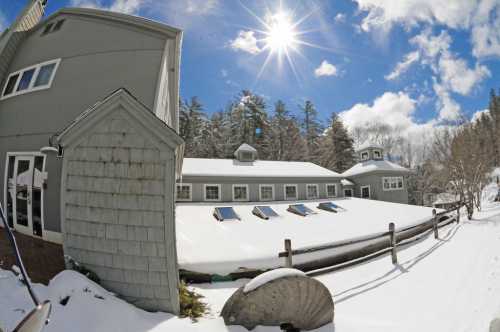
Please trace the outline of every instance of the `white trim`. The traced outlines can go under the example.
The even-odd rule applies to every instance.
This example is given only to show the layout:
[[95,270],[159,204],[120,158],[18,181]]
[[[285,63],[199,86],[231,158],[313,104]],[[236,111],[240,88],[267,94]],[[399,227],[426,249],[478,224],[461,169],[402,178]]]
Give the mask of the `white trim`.
[[[248,184],[233,184],[232,187],[232,200],[235,201],[241,201],[246,202],[244,201],[249,201],[249,188]],[[236,199],[235,196],[235,188],[237,187],[242,187],[246,188],[246,198],[242,199]]]
[[[190,183],[176,183],[175,194],[175,200],[178,201],[192,201],[192,184]],[[177,187],[179,186],[188,186],[189,188],[189,197],[188,199],[178,198],[177,195]]]
[[[284,200],[298,200],[299,193],[298,192],[298,185],[296,184],[285,184],[283,187],[284,193],[283,198],[284,196]],[[295,187],[296,196],[291,198],[287,198],[286,192],[286,188],[289,187]]]
[[[336,183],[326,183],[325,186],[326,197],[329,198],[334,198],[338,196],[338,184]],[[334,186],[335,188],[335,195],[333,196],[329,196],[328,191],[328,186]]]
[[367,199],[371,199],[371,189],[370,185],[366,185],[364,186],[360,186],[360,198],[364,198],[366,197],[364,197],[363,196],[363,189],[368,188],[368,194],[369,194],[367,198],[366,196]]
[[[262,201],[274,201],[275,199],[275,192],[274,185],[272,184],[259,184],[259,200]],[[262,193],[261,189],[264,187],[271,187],[272,189],[272,196],[270,200],[262,198]]]
[[[402,176],[395,176],[391,177],[383,177],[382,180],[382,190],[385,191],[395,191],[404,190],[405,188],[404,177]],[[402,185],[402,187],[398,187],[394,188],[391,187],[391,184],[394,180],[396,183],[396,187],[399,182],[400,178],[401,179]],[[389,188],[385,188],[384,183],[387,178],[389,182]]]
[[[318,184],[306,184],[306,198],[309,199],[318,199],[320,195],[319,194],[319,188]],[[316,187],[316,191],[317,195],[314,197],[309,196],[309,192],[308,188],[311,186],[312,186]]]
[[[62,58],[58,58],[40,63],[30,66],[9,74],[5,82],[0,99],[3,100],[20,95],[32,92],[48,89],[50,88],[54,79],[60,63],[61,59]],[[56,63],[48,83],[47,84],[35,87],[34,84],[38,77],[41,67]],[[23,73],[34,68],[35,70],[27,89],[21,91],[17,91],[18,86],[22,77]],[[8,95],[4,95],[10,78],[18,73],[19,75],[15,84],[12,92]]]
[[[353,197],[353,189],[351,188],[344,188],[343,191],[344,197],[349,197]],[[346,193],[346,191],[350,191],[352,193],[350,194],[352,195],[348,196],[344,193]]]
[[[221,201],[222,192],[221,191],[221,184],[204,184],[203,189],[204,194],[203,192],[204,201],[214,201],[216,202]],[[220,189],[218,189],[219,192],[218,199],[207,199],[207,195],[206,188],[208,186],[216,186]]]

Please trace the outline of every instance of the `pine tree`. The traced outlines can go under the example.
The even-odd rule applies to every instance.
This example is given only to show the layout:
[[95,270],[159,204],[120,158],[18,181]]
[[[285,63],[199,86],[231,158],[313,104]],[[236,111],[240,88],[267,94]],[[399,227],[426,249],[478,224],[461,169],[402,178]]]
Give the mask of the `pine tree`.
[[299,107],[303,113],[303,118],[302,129],[303,129],[306,142],[306,159],[309,161],[316,161],[317,157],[318,157],[317,152],[319,140],[322,130],[321,124],[317,118],[317,112],[312,102],[307,100],[304,105]]
[[203,132],[207,125],[206,115],[203,111],[203,107],[197,97],[192,97],[190,102],[186,101],[180,102],[179,129],[179,133],[185,142],[185,157],[193,157],[199,155],[201,151],[198,151],[200,140]]
[[493,88],[490,93],[489,109],[489,113],[492,121],[491,125],[493,132],[492,131],[491,143],[494,147],[493,158],[493,166],[500,166],[500,110],[500,95],[496,95]]
[[319,164],[324,167],[337,172],[342,173],[354,164],[354,150],[353,145],[354,141],[348,132],[343,123],[336,113],[333,113],[331,117],[330,126],[326,129],[326,133],[320,141],[319,149]]

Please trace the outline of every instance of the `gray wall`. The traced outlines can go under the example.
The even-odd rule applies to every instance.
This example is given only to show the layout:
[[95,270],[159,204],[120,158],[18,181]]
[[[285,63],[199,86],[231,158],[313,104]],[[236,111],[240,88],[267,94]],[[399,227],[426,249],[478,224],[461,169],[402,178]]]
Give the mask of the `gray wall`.
[[[370,188],[371,199],[400,203],[407,204],[408,202],[407,177],[397,172],[376,172],[372,173],[349,177],[355,184],[354,191],[354,197],[361,197],[361,187],[369,184]],[[404,180],[404,187],[402,190],[384,191],[383,188],[382,181],[383,177],[394,177],[396,176],[403,176]]]
[[130,123],[130,119],[115,111],[96,128],[71,145],[65,146],[62,201],[64,214],[63,235],[64,252],[96,272],[106,288],[119,294],[127,300],[144,309],[179,313],[177,258],[175,245],[175,222],[173,205],[175,180],[175,152],[165,144],[159,149],[159,144],[148,139]]
[[307,199],[306,194],[306,184],[318,184],[320,198],[326,198],[326,183],[336,183],[338,192],[337,197],[343,197],[342,187],[339,178],[256,178],[252,177],[248,178],[220,177],[193,177],[185,176],[182,180],[183,183],[188,183],[192,184],[192,201],[204,201],[204,184],[221,184],[222,198],[222,202],[232,202],[232,184],[248,184],[250,201],[259,201],[259,184],[274,184],[274,197],[276,201],[284,200],[284,184],[298,184],[298,199],[303,200]]
[[[7,152],[36,151],[47,145],[50,137],[64,128],[82,112],[120,87],[125,87],[139,100],[149,108],[153,108],[159,69],[166,40],[166,36],[118,23],[110,22],[105,20],[65,14],[54,17],[54,20],[66,18],[61,30],[41,36],[45,23],[30,34],[23,42],[6,73],[10,73],[31,65],[56,58],[62,59],[50,89],[27,93],[0,101],[0,200],[4,203],[4,188],[5,158]],[[59,231],[59,196],[60,160],[52,160],[47,163],[48,181],[48,192],[45,192],[45,223],[48,230]]]

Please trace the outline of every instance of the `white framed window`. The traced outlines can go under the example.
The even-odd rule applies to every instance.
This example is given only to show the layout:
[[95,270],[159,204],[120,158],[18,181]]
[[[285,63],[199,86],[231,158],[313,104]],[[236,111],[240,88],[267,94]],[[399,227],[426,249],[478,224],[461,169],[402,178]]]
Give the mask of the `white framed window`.
[[382,180],[383,189],[384,191],[403,190],[404,188],[404,181],[402,176],[398,177],[383,177]]
[[374,159],[380,159],[382,158],[381,151],[379,150],[375,150],[373,151],[374,157]]
[[361,155],[361,160],[368,160],[369,158],[369,154],[366,150],[365,152],[362,152]]
[[337,184],[331,183],[330,184],[326,184],[326,194],[328,198],[336,197],[337,195]]
[[307,199],[315,199],[319,198],[319,189],[317,184],[307,184],[306,187],[306,195]]
[[192,199],[192,185],[187,183],[184,183],[180,184],[180,183],[176,185],[176,200],[179,201],[191,201]]
[[259,187],[259,197],[260,201],[270,201],[274,200],[274,185],[264,184],[260,184]]
[[248,201],[249,199],[249,194],[248,185],[244,184],[235,184],[232,186],[233,200],[234,201]]
[[205,201],[220,201],[221,199],[221,185],[219,184],[205,184],[204,187],[204,195]]
[[287,200],[297,200],[298,198],[298,186],[295,184],[286,184],[284,187],[284,199]]
[[371,190],[369,185],[365,186],[361,186],[360,189],[360,196],[361,198],[365,198],[367,199],[371,198]]
[[50,88],[52,84],[55,74],[60,63],[61,59],[56,59],[34,65],[15,72],[10,74],[7,79],[1,95],[0,100],[6,99],[12,97],[27,93]]

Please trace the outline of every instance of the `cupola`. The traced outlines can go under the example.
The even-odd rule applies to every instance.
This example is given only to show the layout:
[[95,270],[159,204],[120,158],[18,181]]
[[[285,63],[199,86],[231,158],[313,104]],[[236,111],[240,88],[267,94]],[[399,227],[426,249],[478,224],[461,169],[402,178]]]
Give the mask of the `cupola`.
[[357,154],[358,152],[358,157],[361,162],[369,160],[383,160],[383,150],[381,147],[377,146],[369,145],[371,146],[365,146],[359,149],[358,148]]
[[243,162],[252,162],[256,160],[257,158],[257,150],[251,146],[245,143],[241,145],[240,145],[236,151],[235,151],[234,155],[238,161]]

